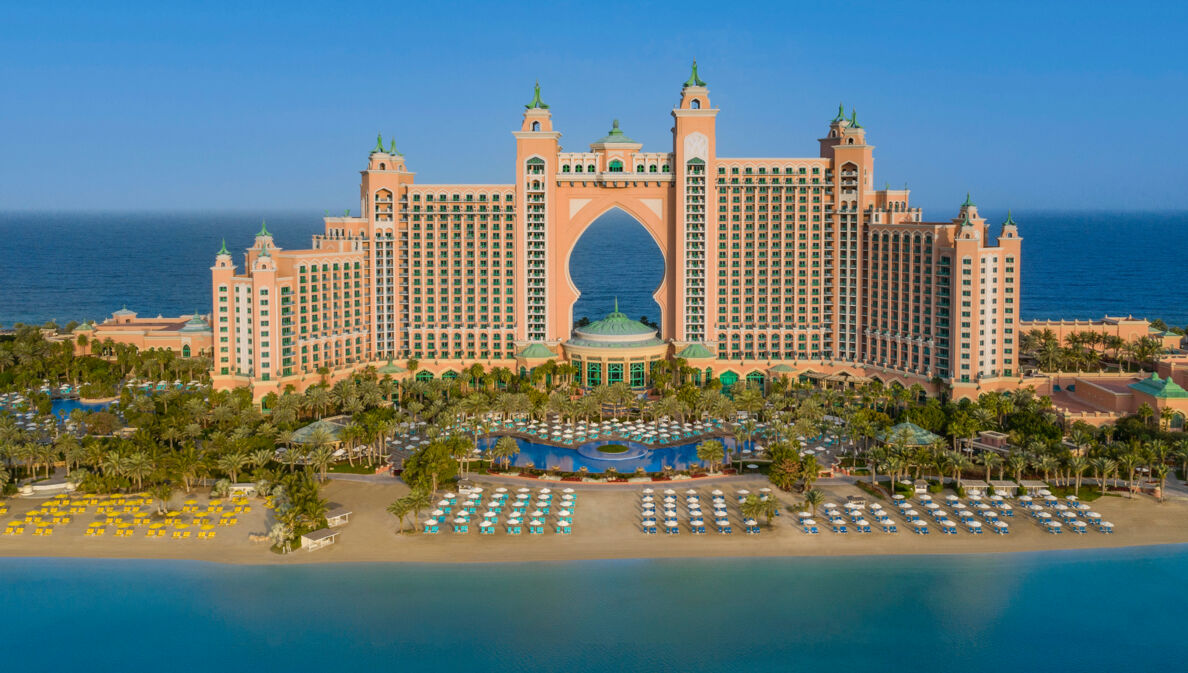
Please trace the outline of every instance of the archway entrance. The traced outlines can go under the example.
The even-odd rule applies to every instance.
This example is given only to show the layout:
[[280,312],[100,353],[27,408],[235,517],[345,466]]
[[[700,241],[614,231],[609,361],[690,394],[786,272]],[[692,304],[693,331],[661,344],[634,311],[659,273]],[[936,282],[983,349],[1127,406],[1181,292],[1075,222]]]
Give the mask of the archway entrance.
[[633,217],[620,209],[614,208],[594,220],[572,248],[568,266],[569,278],[579,294],[572,308],[572,318],[575,325],[581,325],[583,320],[596,321],[613,310],[616,300],[619,310],[630,317],[659,327],[662,320],[661,308],[654,296],[664,280],[665,264],[663,253],[647,230]]

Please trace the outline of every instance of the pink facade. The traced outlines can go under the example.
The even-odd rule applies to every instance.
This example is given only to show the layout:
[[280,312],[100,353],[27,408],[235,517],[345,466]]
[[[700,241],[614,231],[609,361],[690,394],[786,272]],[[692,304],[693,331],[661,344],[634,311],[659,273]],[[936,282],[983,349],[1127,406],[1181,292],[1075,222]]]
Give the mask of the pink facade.
[[927,386],[939,378],[961,396],[1018,386],[1017,321],[1021,237],[1009,219],[997,239],[968,197],[952,219],[929,223],[909,201],[909,191],[874,188],[873,148],[855,115],[839,114],[826,126],[816,158],[719,158],[716,143],[717,110],[695,68],[673,109],[673,146],[646,153],[615,124],[586,151],[565,151],[538,88],[516,131],[513,181],[505,185],[421,185],[395,147],[378,143],[362,173],[359,217],[325,218],[326,233],[308,250],[280,251],[264,228],[238,268],[223,249],[212,268],[215,386],[251,385],[257,397],[290,384],[297,388],[346,374],[363,365],[417,358],[423,371],[438,374],[477,362],[487,366],[523,366],[519,352],[536,343],[565,359],[578,291],[569,277],[569,256],[586,227],[613,207],[629,213],[651,234],[665,257],[665,277],[654,295],[661,309],[660,335],[674,354],[698,345],[699,365],[725,380],[776,374],[866,378]]

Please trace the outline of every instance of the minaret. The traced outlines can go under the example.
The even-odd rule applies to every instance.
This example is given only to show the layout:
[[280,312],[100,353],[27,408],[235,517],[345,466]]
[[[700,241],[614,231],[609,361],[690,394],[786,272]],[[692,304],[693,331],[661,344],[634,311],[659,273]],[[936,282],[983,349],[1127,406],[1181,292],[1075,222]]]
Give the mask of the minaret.
[[563,279],[565,272],[560,255],[550,252],[553,242],[550,233],[557,216],[554,209],[560,133],[553,129],[549,107],[542,99],[541,88],[538,81],[534,87],[532,100],[525,105],[520,130],[513,132],[516,142],[516,211],[517,221],[515,245],[518,269],[522,270],[522,275],[516,279],[516,301],[517,313],[515,339],[521,341],[543,341],[563,338],[570,333],[571,322],[569,316],[553,315],[560,312],[550,308],[553,297],[549,289],[552,279]]
[[679,342],[712,342],[717,338],[711,328],[717,309],[717,278],[709,261],[716,259],[718,232],[717,208],[708,205],[717,203],[716,188],[716,123],[717,109],[712,107],[706,82],[699,77],[697,62],[693,61],[689,78],[682,84],[680,102],[673,110],[674,198],[674,227],[677,257],[669,284],[668,306],[672,308],[661,322],[661,338],[674,338]]

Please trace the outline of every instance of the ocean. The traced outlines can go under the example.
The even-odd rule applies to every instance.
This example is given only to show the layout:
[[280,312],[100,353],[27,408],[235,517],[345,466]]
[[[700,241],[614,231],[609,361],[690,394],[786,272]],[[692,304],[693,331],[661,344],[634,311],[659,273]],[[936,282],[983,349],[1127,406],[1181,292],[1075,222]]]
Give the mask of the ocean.
[[1182,629],[1188,618],[1188,548],[1180,546],[1113,550],[962,556],[612,561],[528,564],[227,566],[192,562],[0,559],[0,609],[5,670],[25,672],[83,670],[94,673],[165,669],[179,672],[287,670],[530,673],[537,671],[596,672],[851,671],[901,668],[958,670],[962,672],[1128,670],[1170,666],[1188,656]]
[[[320,213],[9,213],[0,213],[0,238],[7,253],[0,267],[0,327],[19,322],[34,323],[105,318],[123,306],[148,316],[210,311],[209,268],[224,236],[238,260],[265,218],[278,245],[284,248],[308,247],[311,235],[322,230]],[[1177,239],[1188,226],[1188,213],[1064,213],[1015,211],[1024,243],[1021,313],[1023,318],[1099,318],[1106,314],[1163,319],[1173,325],[1188,325],[1188,284],[1176,282],[1170,275],[1181,263]],[[656,321],[660,311],[651,297],[663,276],[663,261],[658,247],[638,222],[615,210],[594,223],[578,243],[571,259],[570,275],[581,293],[573,315],[597,320],[612,309],[616,297],[623,313]],[[984,212],[991,222],[1001,222],[1006,213]]]

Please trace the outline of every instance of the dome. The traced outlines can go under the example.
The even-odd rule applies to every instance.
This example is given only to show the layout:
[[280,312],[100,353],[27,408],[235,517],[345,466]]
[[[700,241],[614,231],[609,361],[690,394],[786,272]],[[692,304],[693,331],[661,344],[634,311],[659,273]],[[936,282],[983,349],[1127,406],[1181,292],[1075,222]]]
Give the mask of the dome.
[[211,329],[207,323],[199,314],[195,313],[184,325],[180,330],[182,332],[187,332],[210,331]]
[[574,337],[569,343],[575,345],[618,347],[653,345],[663,343],[657,336],[657,330],[643,323],[629,318],[618,310],[617,300],[615,301],[615,310],[602,319],[574,330]]

